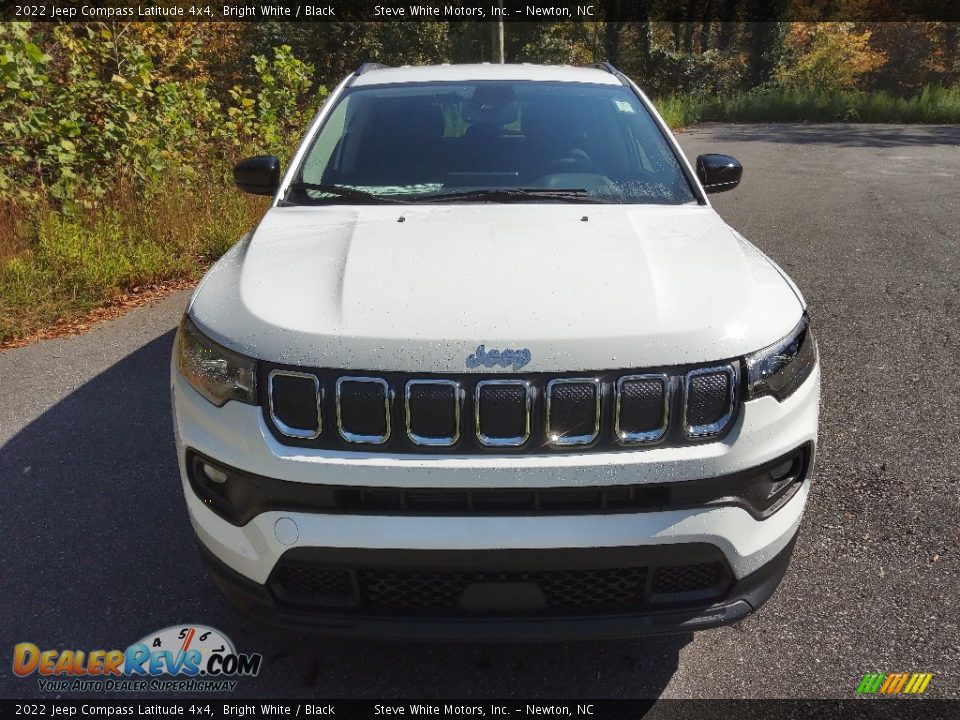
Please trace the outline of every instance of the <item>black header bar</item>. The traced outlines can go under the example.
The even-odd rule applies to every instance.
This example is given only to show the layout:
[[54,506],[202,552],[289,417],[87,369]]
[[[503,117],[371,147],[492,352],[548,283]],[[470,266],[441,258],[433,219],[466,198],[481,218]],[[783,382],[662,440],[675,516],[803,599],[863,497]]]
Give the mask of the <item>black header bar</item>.
[[[645,21],[666,22],[686,20],[692,8],[699,8],[703,3],[686,0],[509,0],[430,0],[426,2],[386,0],[220,0],[4,0],[1,18],[6,21],[60,22],[135,21],[216,21],[355,22],[478,22],[582,22],[586,21],[639,22]],[[916,21],[960,21],[960,0],[872,0],[866,3],[831,2],[822,0],[772,0],[768,3],[741,0],[725,5],[734,9],[735,17],[724,15],[726,21],[759,22],[799,20],[877,22]],[[701,20],[702,10],[692,19]]]
[[958,717],[960,700],[891,699],[887,700],[664,700],[553,700],[549,699],[383,700],[248,700],[208,696],[204,697],[184,697],[176,700],[118,699],[0,701],[0,719],[93,717],[104,718],[176,717],[185,718],[296,718],[314,720],[424,717],[445,720],[470,718],[517,719],[554,717],[584,720],[639,720],[645,716],[650,720],[747,720],[774,718],[797,720],[871,720],[875,718],[886,720],[938,720]]

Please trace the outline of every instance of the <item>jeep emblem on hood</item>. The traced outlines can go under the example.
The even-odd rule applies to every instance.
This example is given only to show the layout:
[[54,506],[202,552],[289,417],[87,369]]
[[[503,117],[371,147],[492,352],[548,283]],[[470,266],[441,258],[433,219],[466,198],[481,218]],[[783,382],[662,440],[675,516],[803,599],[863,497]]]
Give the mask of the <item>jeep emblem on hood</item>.
[[530,349],[506,349],[502,350],[492,349],[487,351],[482,343],[465,361],[467,368],[476,368],[482,365],[486,367],[493,367],[498,365],[502,367],[511,367],[516,371],[527,365],[533,357]]

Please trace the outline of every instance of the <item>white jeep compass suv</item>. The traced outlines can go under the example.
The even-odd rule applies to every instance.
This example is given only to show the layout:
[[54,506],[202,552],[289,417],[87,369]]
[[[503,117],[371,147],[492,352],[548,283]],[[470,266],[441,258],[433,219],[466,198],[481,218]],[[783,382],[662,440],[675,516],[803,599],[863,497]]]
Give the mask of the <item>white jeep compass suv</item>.
[[738,621],[769,599],[787,568],[808,493],[816,448],[819,394],[818,356],[802,296],[780,268],[718,217],[706,194],[735,188],[743,170],[733,157],[702,154],[693,169],[650,102],[630,80],[608,65],[590,68],[487,64],[398,68],[364,65],[334,90],[282,176],[277,157],[254,157],[237,164],[233,175],[241,189],[274,197],[262,221],[211,269],[195,291],[178,332],[172,361],[172,395],[179,462],[188,511],[215,581],[237,604],[264,620],[326,633],[385,637],[508,638],[611,637],[701,629]]

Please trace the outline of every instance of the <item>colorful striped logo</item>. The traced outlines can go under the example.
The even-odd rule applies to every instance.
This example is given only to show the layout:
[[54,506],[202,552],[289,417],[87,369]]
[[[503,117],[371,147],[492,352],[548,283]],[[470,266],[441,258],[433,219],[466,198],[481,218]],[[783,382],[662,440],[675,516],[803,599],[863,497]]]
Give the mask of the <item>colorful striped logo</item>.
[[856,690],[856,694],[884,694],[888,695],[901,694],[923,694],[933,677],[933,673],[866,673]]

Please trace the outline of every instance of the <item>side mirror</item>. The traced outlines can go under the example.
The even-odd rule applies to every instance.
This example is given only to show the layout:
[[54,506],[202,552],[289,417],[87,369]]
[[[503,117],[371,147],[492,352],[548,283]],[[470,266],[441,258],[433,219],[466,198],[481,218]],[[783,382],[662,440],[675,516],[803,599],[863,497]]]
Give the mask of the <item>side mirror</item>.
[[710,194],[732,190],[739,184],[743,172],[743,168],[740,162],[731,156],[719,154],[703,154],[698,156],[696,163],[696,173],[706,193]]
[[263,195],[274,195],[280,184],[280,163],[278,158],[274,156],[254,156],[241,161],[234,166],[233,173],[234,181],[238,188],[250,194]]

